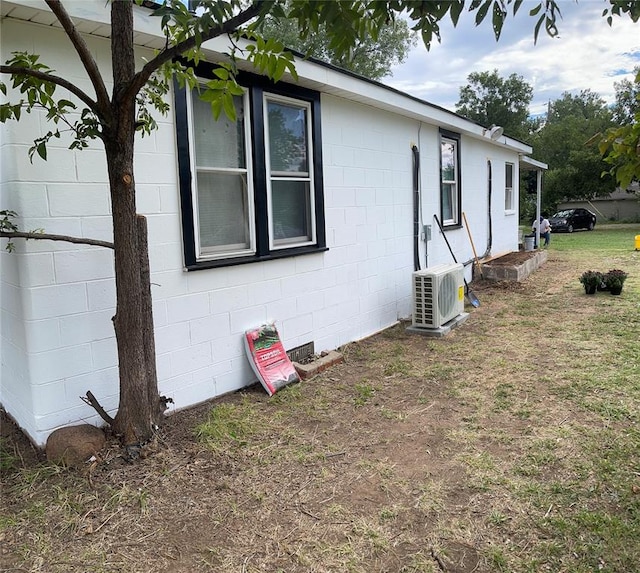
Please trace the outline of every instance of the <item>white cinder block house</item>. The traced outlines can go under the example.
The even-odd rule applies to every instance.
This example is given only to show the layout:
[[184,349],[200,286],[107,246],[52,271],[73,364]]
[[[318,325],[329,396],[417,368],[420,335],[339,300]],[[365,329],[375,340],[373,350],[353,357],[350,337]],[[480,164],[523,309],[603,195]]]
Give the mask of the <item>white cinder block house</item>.
[[[470,262],[473,251],[462,219],[465,213],[479,254],[501,254],[518,249],[518,178],[521,160],[532,148],[503,135],[491,140],[486,129],[446,110],[384,86],[316,62],[299,61],[299,81],[286,80],[274,85],[248,71],[240,78],[247,95],[237,99],[238,122],[214,121],[207,106],[178,88],[171,96],[172,113],[158,118],[159,130],[137,142],[136,176],[139,212],[148,218],[159,388],[177,410],[255,382],[243,346],[244,330],[274,320],[288,350],[313,341],[316,352],[333,349],[379,331],[412,314],[412,271],[453,261],[433,216],[440,217],[458,261]],[[100,423],[94,411],[78,398],[89,390],[112,412],[118,404],[117,354],[111,319],[116,309],[111,250],[51,241],[15,241],[16,253],[7,253],[1,240],[1,339],[0,402],[37,444],[43,444],[52,429],[85,421]],[[31,164],[27,152],[34,139],[50,129],[43,114],[33,113],[1,126],[0,208],[17,211],[20,229],[112,240],[110,203],[104,154],[100,145],[72,152],[63,138],[52,142],[46,162],[36,157]],[[35,52],[60,75],[90,90],[90,84],[70,43],[43,2],[33,0],[2,1],[1,38],[2,61],[14,51]],[[102,0],[66,3],[106,78],[110,77],[109,5]],[[140,62],[163,44],[157,20],[143,7],[135,9]],[[215,63],[219,56],[215,41],[208,45],[208,60]],[[211,72],[211,66],[204,62],[198,71],[205,79]]]

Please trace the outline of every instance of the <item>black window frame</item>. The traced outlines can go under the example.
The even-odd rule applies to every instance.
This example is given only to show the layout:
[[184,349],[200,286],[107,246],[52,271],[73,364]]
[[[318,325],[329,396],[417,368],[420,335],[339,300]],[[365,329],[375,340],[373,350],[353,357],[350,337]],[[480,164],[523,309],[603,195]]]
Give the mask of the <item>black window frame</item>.
[[[440,201],[440,217],[443,227],[450,228],[460,228],[462,225],[461,217],[462,213],[462,181],[461,158],[461,134],[449,131],[444,129],[439,129],[439,167],[440,193],[439,197]],[[455,158],[456,163],[455,167],[456,171],[456,194],[455,217],[452,222],[444,217],[443,186],[442,149],[443,139],[454,141],[456,149]]]
[[[255,253],[245,255],[211,259],[199,259],[196,250],[190,147],[190,128],[187,110],[187,100],[190,96],[188,89],[174,82],[174,93],[179,185],[183,239],[184,263],[187,270],[196,270],[229,266],[317,253],[328,250],[326,244],[321,121],[321,96],[319,92],[298,86],[281,82],[275,83],[265,77],[247,72],[240,72],[237,77],[238,83],[248,91],[250,114],[250,140],[253,177],[255,240]],[[265,139],[263,102],[265,93],[277,95],[305,102],[310,105],[312,141],[313,186],[316,239],[314,244],[269,250],[269,230],[267,184],[267,168],[265,158]],[[195,68],[196,76],[206,81],[213,76],[214,65],[202,63]]]

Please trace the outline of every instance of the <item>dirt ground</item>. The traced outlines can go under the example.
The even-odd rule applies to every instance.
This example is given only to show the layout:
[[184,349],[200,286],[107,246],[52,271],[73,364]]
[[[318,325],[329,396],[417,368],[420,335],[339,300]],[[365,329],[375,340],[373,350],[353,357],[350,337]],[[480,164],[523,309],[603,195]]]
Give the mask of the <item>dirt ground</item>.
[[[575,326],[587,322],[596,304],[574,305],[580,291],[577,268],[552,251],[546,264],[523,283],[473,282],[473,290],[482,303],[479,308],[468,308],[469,320],[442,339],[409,334],[403,324],[341,349],[346,361],[269,399],[259,385],[168,417],[156,444],[139,461],[127,462],[114,441],[96,463],[79,470],[63,470],[40,464],[42,457],[4,421],[5,448],[16,460],[3,477],[0,570],[23,572],[142,572],[192,573],[203,571],[238,572],[425,572],[476,573],[500,571],[492,548],[527,552],[545,533],[526,523],[530,509],[496,487],[495,463],[505,475],[524,460],[532,442],[566,421],[588,424],[590,415],[549,394],[555,365],[588,358],[596,346],[570,338],[552,345],[539,336],[539,317],[573,307],[565,318]],[[213,422],[210,411],[224,412],[227,425],[221,434],[213,435],[199,425]],[[539,478],[545,480],[561,470],[551,463]],[[543,368],[548,377],[535,375]]]

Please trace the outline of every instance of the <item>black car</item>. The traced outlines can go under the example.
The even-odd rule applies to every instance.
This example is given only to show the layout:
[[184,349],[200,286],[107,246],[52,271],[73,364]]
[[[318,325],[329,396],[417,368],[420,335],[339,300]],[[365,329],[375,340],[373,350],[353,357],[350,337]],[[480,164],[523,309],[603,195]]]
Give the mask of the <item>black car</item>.
[[596,215],[587,209],[580,208],[561,210],[548,219],[553,231],[565,231],[570,233],[577,229],[586,229],[590,231],[594,229],[596,222]]

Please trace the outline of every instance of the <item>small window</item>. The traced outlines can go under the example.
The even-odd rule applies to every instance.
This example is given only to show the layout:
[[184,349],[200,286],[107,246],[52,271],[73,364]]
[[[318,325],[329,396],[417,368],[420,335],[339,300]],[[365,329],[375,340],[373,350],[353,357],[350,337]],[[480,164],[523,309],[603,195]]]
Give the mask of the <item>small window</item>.
[[267,180],[269,203],[269,212],[271,247],[275,249],[297,245],[311,244],[315,241],[313,182],[312,164],[309,160],[311,145],[309,114],[310,105],[271,95],[265,95],[265,116],[269,119],[265,124],[265,150],[269,172]]
[[[192,270],[311,253],[326,249],[322,176],[320,93],[283,83],[274,84],[259,76],[243,73],[238,78],[246,93],[233,99],[237,118],[233,122],[223,114],[216,120],[213,116],[210,104],[201,100],[198,95],[176,85],[175,93],[177,141],[185,262],[187,269]],[[208,64],[199,66],[198,74],[204,80],[212,75],[214,68]]]
[[459,225],[460,221],[461,199],[459,147],[459,136],[442,132],[441,135],[441,215],[442,221],[445,226],[450,226]]
[[511,163],[505,163],[505,211],[514,211],[513,191],[513,187],[514,165]]

